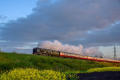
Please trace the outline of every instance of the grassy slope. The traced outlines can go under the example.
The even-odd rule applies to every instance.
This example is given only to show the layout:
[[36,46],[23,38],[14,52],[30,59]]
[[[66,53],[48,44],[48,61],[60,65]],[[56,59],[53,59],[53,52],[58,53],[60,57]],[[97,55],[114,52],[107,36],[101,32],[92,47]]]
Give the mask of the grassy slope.
[[106,67],[102,68],[94,68],[90,69],[87,71],[88,73],[97,72],[101,72],[114,71],[120,71],[120,67]]
[[[14,68],[29,68],[33,67],[31,68],[46,69],[59,70],[64,72],[69,71],[85,71],[91,68],[109,67],[116,66],[116,64],[111,63],[97,62],[82,60],[73,59],[63,58],[56,57],[44,56],[34,55],[28,54],[30,55],[26,54],[22,54],[8,53],[0,53],[0,71],[4,71],[13,69]],[[120,64],[117,64],[117,66],[120,66]]]

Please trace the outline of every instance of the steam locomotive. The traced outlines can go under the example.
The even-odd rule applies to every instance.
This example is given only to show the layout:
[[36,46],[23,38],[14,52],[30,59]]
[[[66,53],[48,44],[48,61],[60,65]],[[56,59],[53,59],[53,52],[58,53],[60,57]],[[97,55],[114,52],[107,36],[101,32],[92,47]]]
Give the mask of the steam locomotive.
[[88,60],[94,61],[105,62],[118,63],[120,63],[120,61],[116,60],[108,59],[100,58],[87,56],[83,56],[78,54],[76,54],[65,52],[48,49],[42,48],[33,48],[33,54],[36,55],[50,56],[60,57],[69,58],[79,59]]

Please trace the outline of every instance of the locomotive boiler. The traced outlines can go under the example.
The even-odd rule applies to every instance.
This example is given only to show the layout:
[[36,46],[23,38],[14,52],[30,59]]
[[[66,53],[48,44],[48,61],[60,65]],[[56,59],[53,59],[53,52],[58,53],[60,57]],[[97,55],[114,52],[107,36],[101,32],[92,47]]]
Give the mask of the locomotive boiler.
[[34,48],[33,50],[33,54],[39,55],[52,56],[60,56],[60,51],[53,50],[49,49],[41,48]]

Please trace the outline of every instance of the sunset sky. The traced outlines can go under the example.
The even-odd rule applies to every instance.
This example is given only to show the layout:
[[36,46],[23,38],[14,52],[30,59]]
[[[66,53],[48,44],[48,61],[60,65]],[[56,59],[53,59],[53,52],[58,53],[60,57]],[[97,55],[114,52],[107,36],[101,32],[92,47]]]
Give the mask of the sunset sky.
[[31,53],[32,49],[32,48],[36,47],[39,43],[41,43],[45,41],[51,41],[57,40],[61,42],[63,44],[67,44],[76,46],[82,44],[85,48],[90,47],[97,47],[104,55],[109,56],[113,56],[113,47],[115,43],[117,46],[117,53],[120,57],[120,50],[119,46],[120,40],[120,0],[0,0],[0,46],[1,50],[6,51],[14,51],[26,53]]

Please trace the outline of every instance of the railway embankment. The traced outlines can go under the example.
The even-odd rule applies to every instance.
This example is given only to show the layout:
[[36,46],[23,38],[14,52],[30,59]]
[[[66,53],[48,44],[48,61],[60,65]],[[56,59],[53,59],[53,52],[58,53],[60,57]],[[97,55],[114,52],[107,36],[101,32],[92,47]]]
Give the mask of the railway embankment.
[[[66,76],[72,74],[70,73],[74,73],[79,75],[77,76],[81,75],[80,76],[83,74],[78,74],[79,73],[83,72],[87,72],[88,70],[96,68],[111,67],[120,67],[120,64],[118,63],[113,63],[103,62],[99,62],[84,60],[79,59],[67,58],[56,57],[46,56],[34,55],[30,54],[10,53],[0,52],[0,76],[4,73],[8,72],[15,69],[19,69],[22,68],[24,72],[24,69],[30,69],[28,68],[36,69],[41,71],[42,70],[49,70],[65,73]],[[27,76],[29,76],[28,74]],[[52,76],[51,74],[50,76]]]
[[14,68],[32,68],[45,69],[60,70],[65,72],[66,71],[85,71],[92,68],[96,68],[109,67],[120,66],[120,64],[118,63],[114,63],[102,62],[98,62],[85,60],[81,60],[69,58],[63,58],[57,57],[45,56],[35,55],[29,54],[25,54],[9,53],[0,53],[0,70],[4,71],[5,70],[10,70]]

